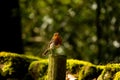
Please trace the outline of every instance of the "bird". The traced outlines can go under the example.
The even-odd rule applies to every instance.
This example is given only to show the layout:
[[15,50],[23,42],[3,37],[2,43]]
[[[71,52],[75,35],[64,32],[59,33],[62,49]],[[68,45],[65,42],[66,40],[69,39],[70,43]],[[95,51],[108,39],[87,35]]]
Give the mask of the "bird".
[[59,47],[61,44],[62,46],[62,39],[59,33],[57,32],[55,32],[52,37],[49,43],[48,44],[47,48],[46,48],[42,54],[42,55],[46,56],[44,55],[48,55],[47,54],[50,50],[52,54],[52,50]]

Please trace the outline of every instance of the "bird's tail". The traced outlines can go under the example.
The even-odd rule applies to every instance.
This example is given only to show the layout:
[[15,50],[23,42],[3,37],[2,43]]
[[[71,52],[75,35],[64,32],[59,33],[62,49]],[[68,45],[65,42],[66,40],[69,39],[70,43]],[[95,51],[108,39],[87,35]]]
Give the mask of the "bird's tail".
[[44,56],[46,56],[49,50],[47,49],[41,54]]

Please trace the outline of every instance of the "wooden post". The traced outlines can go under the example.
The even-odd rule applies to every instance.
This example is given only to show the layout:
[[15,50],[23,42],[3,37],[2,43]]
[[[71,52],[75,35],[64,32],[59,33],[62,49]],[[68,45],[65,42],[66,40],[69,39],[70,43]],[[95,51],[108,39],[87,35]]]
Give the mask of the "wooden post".
[[49,57],[48,72],[48,80],[65,80],[66,74],[66,56],[64,55],[56,55],[50,54]]

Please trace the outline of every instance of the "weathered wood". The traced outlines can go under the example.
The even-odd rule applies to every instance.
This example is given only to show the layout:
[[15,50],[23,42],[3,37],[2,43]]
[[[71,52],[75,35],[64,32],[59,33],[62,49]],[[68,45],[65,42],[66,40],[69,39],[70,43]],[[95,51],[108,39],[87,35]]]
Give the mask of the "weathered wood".
[[66,74],[66,56],[64,55],[54,55],[50,54],[49,57],[48,71],[48,80],[65,80]]

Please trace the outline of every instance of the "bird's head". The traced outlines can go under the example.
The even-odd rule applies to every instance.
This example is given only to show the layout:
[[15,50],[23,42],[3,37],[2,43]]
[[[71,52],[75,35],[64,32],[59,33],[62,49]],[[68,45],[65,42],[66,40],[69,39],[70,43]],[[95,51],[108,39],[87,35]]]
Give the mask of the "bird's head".
[[57,32],[53,34],[55,35],[53,36],[59,36],[59,33]]

